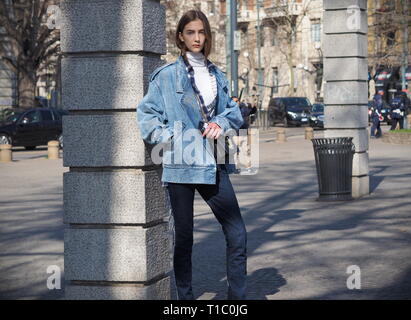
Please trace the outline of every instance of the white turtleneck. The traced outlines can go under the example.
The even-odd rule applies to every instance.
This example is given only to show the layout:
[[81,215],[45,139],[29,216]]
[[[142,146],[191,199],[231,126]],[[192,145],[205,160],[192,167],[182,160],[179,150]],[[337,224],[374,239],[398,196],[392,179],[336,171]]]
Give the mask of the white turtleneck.
[[217,94],[217,87],[216,80],[214,75],[210,74],[206,64],[205,56],[201,52],[195,53],[188,51],[186,54],[188,60],[190,64],[194,70],[194,77],[196,85],[202,96],[204,100],[205,105],[208,105],[213,102]]

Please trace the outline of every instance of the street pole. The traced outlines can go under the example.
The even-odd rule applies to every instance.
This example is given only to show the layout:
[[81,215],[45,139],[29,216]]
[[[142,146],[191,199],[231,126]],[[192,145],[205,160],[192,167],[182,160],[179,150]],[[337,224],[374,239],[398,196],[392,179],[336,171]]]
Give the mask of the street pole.
[[260,0],[256,0],[257,12],[257,42],[258,62],[258,108],[261,112],[262,107],[263,91],[263,80],[261,64],[261,32],[260,21],[260,17],[259,12],[260,14],[260,8],[261,4]]
[[[227,0],[226,3],[226,17],[227,15],[226,22],[226,75],[227,79],[229,82],[231,84],[231,52],[230,45],[231,35],[230,28],[231,30],[230,16],[231,11],[230,7],[230,4],[231,0]],[[231,85],[230,86],[230,93],[231,91]]]
[[[408,12],[408,0],[402,0],[401,2],[403,9],[402,11],[403,17],[402,21],[403,25],[403,41],[402,64],[401,68],[402,86],[402,90],[404,94],[405,92],[408,98],[409,96],[409,88],[407,92],[406,76],[406,72],[408,65],[408,24],[407,20],[409,15]],[[406,129],[408,129],[408,120],[406,116],[405,116],[403,120],[405,130]]]
[[234,45],[234,40],[237,27],[237,0],[231,0],[230,3],[230,42],[231,64],[231,91],[233,96],[238,96],[238,55]]
[[408,25],[407,21],[408,15],[408,0],[402,0],[401,3],[402,3],[403,11],[403,20],[402,18],[403,26],[403,43],[402,64],[401,70],[402,84],[402,91],[405,92],[406,88],[406,75],[405,77],[407,66],[408,68]]

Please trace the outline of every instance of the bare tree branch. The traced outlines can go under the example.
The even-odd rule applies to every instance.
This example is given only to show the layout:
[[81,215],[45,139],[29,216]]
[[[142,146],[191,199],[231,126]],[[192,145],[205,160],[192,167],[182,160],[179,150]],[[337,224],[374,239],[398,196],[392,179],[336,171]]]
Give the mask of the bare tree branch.
[[0,34],[0,58],[11,70],[19,75],[18,86],[19,104],[21,100],[25,104],[30,105],[30,99],[34,98],[34,92],[37,81],[36,73],[41,73],[41,69],[53,64],[53,60],[57,57],[60,49],[59,42],[60,35],[58,30],[50,30],[41,23],[46,17],[47,7],[51,4],[55,4],[59,1],[49,0],[28,0],[10,1],[8,6],[4,0],[0,0],[0,23],[4,28],[4,33]]

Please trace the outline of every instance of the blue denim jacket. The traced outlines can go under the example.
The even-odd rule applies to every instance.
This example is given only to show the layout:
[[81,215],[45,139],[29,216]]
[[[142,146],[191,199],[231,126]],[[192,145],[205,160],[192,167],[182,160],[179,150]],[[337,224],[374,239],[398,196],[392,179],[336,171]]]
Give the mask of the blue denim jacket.
[[[155,146],[161,146],[163,152],[162,159],[162,181],[164,186],[169,182],[179,183],[216,184],[217,163],[213,153],[214,147],[213,139],[203,138],[198,126],[202,119],[197,100],[188,77],[184,62],[181,56],[174,62],[167,64],[158,68],[151,74],[148,91],[137,107],[137,123],[139,127],[141,136],[146,143]],[[212,63],[210,70],[215,75],[217,83],[217,103],[215,115],[210,121],[216,123],[223,129],[223,133],[219,139],[219,143],[224,143],[224,134],[237,131],[243,123],[243,118],[237,104],[229,97],[228,82],[224,74]],[[229,173],[233,173],[235,169],[235,163],[221,165]],[[189,133],[188,137],[194,139],[188,139],[185,133]],[[195,150],[193,157],[190,151]],[[221,163],[219,158],[218,165]]]

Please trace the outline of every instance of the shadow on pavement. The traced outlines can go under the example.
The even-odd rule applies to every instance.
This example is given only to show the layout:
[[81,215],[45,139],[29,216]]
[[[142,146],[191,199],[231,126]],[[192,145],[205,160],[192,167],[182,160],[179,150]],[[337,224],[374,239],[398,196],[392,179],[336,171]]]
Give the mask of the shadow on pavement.
[[255,271],[248,275],[247,279],[249,288],[247,298],[249,300],[267,300],[267,295],[273,295],[279,292],[280,287],[284,286],[287,282],[281,274],[279,274],[278,270],[274,268],[263,268]]
[[[370,259],[369,253],[372,247],[377,252],[391,243],[397,245],[400,251],[404,243],[409,243],[409,236],[397,232],[404,217],[403,212],[411,203],[406,201],[391,203],[404,196],[395,191],[390,192],[382,184],[387,178],[392,184],[398,179],[410,179],[411,173],[399,175],[389,170],[390,166],[385,166],[386,159],[372,159],[370,191],[378,190],[383,196],[370,195],[348,202],[319,202],[315,200],[318,195],[315,166],[312,161],[290,162],[281,169],[282,164],[264,167],[264,175],[259,173],[254,180],[250,177],[237,179],[235,187],[248,233],[248,259],[249,281],[248,285],[249,299],[266,299],[266,296],[278,293],[281,287],[289,283],[278,264],[261,264],[265,256],[275,262],[277,255],[282,257],[282,265],[287,264],[288,274],[295,272],[303,273],[306,268],[323,268],[325,277],[329,276],[328,281],[341,281],[329,273],[339,265],[332,265],[340,253],[345,254],[340,260],[357,260],[355,249],[350,250],[351,242],[356,241],[363,244],[359,247],[364,256],[360,258],[360,262]],[[225,241],[221,228],[210,211],[207,219],[202,212],[202,219],[195,220],[195,237],[201,238],[193,246],[193,290],[197,298],[208,292],[216,293],[213,299],[226,299]],[[240,203],[262,193],[267,196],[244,207]],[[330,291],[325,295],[317,297],[313,294],[309,299],[339,298],[339,293]],[[296,253],[299,263],[284,260],[285,252]],[[383,288],[380,294],[391,296],[389,288]],[[392,159],[393,165],[407,165],[397,159]],[[363,299],[372,298],[375,294],[368,290],[369,295],[362,295]],[[327,253],[328,245],[336,243],[338,249],[334,251],[331,246]],[[385,221],[389,210],[396,214],[390,214],[390,220]],[[385,236],[374,236],[374,232],[382,232]],[[306,251],[306,247],[316,247],[312,252]],[[382,206],[374,206],[377,198]],[[260,259],[258,265],[253,264],[254,259]],[[386,259],[382,256],[375,259]],[[323,233],[328,235],[322,238]],[[398,260],[403,259],[397,255]],[[397,291],[403,292],[404,288]],[[398,189],[400,193],[404,190]]]
[[[348,297],[352,299],[411,299],[411,269],[407,263],[410,241],[409,229],[402,232],[401,228],[408,228],[410,201],[408,189],[404,188],[411,178],[409,163],[396,158],[373,158],[370,162],[370,192],[375,194],[349,202],[335,202],[327,203],[315,201],[318,195],[318,188],[314,161],[287,161],[264,165],[256,176],[230,177],[234,185],[248,233],[248,299],[269,299],[285,291],[295,275],[302,274],[307,270],[319,268],[325,281],[332,282],[327,293],[307,293],[308,299],[338,299]],[[61,290],[48,290],[46,286],[47,275],[44,269],[39,272],[44,275],[40,280],[29,273],[36,272],[37,267],[49,264],[49,260],[42,264],[38,262],[50,258],[50,265],[63,258],[63,252],[47,251],[38,245],[39,241],[63,242],[62,204],[63,186],[15,196],[0,202],[0,213],[3,217],[0,234],[1,260],[8,263],[1,265],[1,278],[8,281],[1,282],[0,299],[61,299],[64,293],[64,281]],[[226,299],[225,239],[220,226],[211,212],[195,213],[195,228],[193,254],[193,289],[196,298],[210,292],[215,300]],[[352,259],[354,263],[379,263],[390,272],[389,257],[394,258],[393,264],[398,266],[399,274],[389,286],[370,289],[365,285],[363,291],[347,293],[347,289],[333,289],[333,276],[328,273],[335,270],[337,262]],[[308,283],[300,283],[301,290],[306,290]],[[172,278],[172,298],[176,298]],[[307,279],[313,276],[309,272]]]

